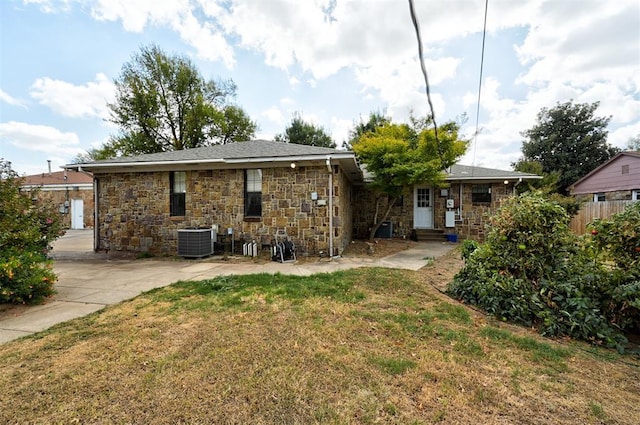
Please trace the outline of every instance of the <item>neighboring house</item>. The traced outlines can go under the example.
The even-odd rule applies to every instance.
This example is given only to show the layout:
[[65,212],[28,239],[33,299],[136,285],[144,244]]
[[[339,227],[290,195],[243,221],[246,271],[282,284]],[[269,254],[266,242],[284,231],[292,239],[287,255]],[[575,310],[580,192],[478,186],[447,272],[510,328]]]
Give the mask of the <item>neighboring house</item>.
[[52,172],[49,168],[49,172],[45,173],[23,176],[21,190],[34,192],[34,200],[49,200],[58,206],[58,210],[61,215],[63,227],[74,229],[83,229],[87,227],[93,227],[94,221],[94,212],[93,177],[87,173],[70,170]]
[[[300,255],[340,255],[354,237],[365,237],[376,207],[373,196],[364,186],[363,173],[353,152],[317,147],[262,140],[245,142],[68,165],[69,169],[89,171],[93,174],[96,194],[95,249],[141,252],[172,255],[177,252],[179,231],[196,228],[216,229],[219,240],[254,241],[264,247],[269,245],[277,233],[286,233],[296,245]],[[440,229],[466,237],[482,239],[486,220],[504,198],[512,195],[516,186],[521,180],[540,178],[534,175],[464,166],[453,166],[448,175],[446,188],[415,187],[412,197],[407,197],[395,207],[390,218],[395,236],[408,236],[413,228]]]
[[579,180],[569,187],[570,193],[575,196],[580,200],[597,202],[625,200],[640,200],[640,152],[636,151],[627,151],[619,153],[603,164]]
[[[408,237],[415,228],[419,239],[442,239],[444,234],[453,234],[463,239],[484,240],[488,221],[498,208],[503,200],[514,195],[519,184],[523,181],[541,179],[537,175],[455,164],[446,173],[445,183],[443,187],[434,188],[427,185],[416,185],[410,195],[402,197],[392,209],[388,220],[394,235]],[[373,194],[362,190],[354,196],[356,204],[361,206],[357,211],[354,226],[354,234],[358,237],[366,237],[375,212],[374,206],[375,202]],[[383,209],[388,205],[384,201],[379,209]]]

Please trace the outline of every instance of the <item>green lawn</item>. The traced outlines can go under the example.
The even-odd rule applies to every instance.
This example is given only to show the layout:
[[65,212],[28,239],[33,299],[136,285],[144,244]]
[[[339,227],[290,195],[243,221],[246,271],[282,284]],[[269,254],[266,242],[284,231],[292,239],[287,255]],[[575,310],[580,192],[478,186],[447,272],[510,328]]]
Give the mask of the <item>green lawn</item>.
[[436,263],[417,272],[382,269],[364,269],[305,277],[274,275],[233,276],[198,282],[182,282],[148,293],[95,314],[57,326],[45,332],[0,346],[0,423],[281,424],[434,424],[640,424],[640,360],[580,343],[549,341],[526,329],[500,324],[444,296],[429,284],[442,272]]

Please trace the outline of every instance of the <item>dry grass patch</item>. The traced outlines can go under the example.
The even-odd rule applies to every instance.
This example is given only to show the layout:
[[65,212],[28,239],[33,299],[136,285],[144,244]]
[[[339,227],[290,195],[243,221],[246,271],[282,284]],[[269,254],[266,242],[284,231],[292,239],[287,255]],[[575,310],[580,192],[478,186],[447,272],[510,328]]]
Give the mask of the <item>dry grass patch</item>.
[[482,423],[487,424],[635,424],[640,423],[640,362],[636,359],[574,343],[561,343],[545,340],[525,329],[501,325],[451,300],[432,288],[437,276],[448,276],[450,263],[444,271],[437,263],[418,272],[377,269],[364,269],[302,278],[279,275],[231,276],[200,282],[183,282],[151,292],[97,314],[62,324],[48,331],[0,346],[0,385],[3,389],[1,423],[133,423],[374,424]]

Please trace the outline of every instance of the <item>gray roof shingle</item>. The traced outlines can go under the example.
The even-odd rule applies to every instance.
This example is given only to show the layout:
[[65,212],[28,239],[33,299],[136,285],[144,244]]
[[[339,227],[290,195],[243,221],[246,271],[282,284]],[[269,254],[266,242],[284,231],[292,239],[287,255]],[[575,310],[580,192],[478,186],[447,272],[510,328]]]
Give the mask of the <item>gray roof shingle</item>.
[[327,148],[264,140],[252,140],[254,141],[241,142],[197,148],[140,155],[127,157],[121,157],[93,162],[88,164],[115,163],[119,164],[149,162],[162,162],[169,161],[174,162],[200,160],[259,158],[281,157],[317,155],[345,154],[350,152]]
[[479,180],[502,179],[515,179],[519,178],[528,179],[538,179],[541,177],[534,174],[525,173],[480,167],[454,164],[447,173],[446,180]]

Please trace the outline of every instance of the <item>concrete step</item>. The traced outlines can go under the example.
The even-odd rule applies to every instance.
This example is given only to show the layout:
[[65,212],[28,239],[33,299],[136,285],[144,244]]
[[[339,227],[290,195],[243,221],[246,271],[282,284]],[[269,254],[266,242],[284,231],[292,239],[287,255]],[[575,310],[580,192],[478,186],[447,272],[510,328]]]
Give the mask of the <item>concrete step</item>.
[[440,242],[442,241],[446,241],[446,236],[443,229],[416,229],[416,235],[418,241],[436,241]]

